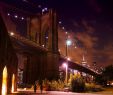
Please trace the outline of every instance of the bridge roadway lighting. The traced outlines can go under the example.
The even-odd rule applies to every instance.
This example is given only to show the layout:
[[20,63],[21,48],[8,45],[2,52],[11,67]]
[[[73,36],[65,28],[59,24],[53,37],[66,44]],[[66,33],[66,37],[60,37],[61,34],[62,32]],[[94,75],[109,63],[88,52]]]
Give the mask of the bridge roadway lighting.
[[10,35],[13,36],[15,34],[12,32],[10,32]]
[[69,62],[71,60],[69,56],[67,59]]

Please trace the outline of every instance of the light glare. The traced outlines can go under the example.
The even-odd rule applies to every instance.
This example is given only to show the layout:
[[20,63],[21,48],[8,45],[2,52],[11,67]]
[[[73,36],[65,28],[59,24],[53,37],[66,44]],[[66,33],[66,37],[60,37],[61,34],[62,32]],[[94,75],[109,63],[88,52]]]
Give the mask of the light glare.
[[66,43],[68,46],[71,45],[72,41],[71,43],[71,40],[67,40]]

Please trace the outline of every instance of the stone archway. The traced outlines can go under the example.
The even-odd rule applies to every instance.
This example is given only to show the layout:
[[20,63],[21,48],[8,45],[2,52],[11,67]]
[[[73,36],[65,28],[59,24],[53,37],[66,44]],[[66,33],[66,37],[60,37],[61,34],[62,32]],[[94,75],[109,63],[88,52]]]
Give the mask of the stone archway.
[[7,67],[5,66],[3,70],[3,74],[2,77],[3,75],[2,80],[2,95],[7,95],[7,75],[8,75],[7,71]]

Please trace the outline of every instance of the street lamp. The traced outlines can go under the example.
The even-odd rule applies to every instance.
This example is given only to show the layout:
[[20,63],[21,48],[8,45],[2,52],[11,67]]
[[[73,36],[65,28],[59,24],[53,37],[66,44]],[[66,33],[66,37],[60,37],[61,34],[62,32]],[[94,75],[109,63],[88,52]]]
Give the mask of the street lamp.
[[65,81],[67,85],[68,79],[68,62],[70,59],[68,56],[68,45],[69,47],[72,43],[71,40],[67,39],[66,40],[66,61],[67,61],[64,65],[65,68],[66,66],[66,76]]
[[66,72],[65,81],[67,85],[68,77],[68,64],[67,63],[63,63],[63,67],[66,68]]
[[72,43],[73,42],[69,39],[67,39],[66,42],[66,57],[68,57],[68,45],[69,47]]

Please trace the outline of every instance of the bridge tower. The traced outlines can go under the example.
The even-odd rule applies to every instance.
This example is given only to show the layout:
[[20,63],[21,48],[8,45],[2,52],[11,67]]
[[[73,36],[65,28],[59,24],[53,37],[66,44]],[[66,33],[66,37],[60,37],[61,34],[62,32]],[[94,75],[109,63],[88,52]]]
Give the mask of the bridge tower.
[[[26,66],[26,70],[27,76],[25,73],[24,77],[25,83],[30,83],[30,81],[32,81],[40,79],[40,78],[45,79],[45,78],[50,80],[55,79],[59,78],[58,77],[59,64],[57,63],[59,63],[59,59],[58,44],[58,32],[57,27],[58,29],[57,24],[58,24],[57,21],[57,16],[55,11],[51,9],[47,12],[49,13],[42,14],[44,15],[40,14],[36,15],[28,18],[27,21],[27,37],[31,40],[35,42],[40,46],[46,49],[46,51],[42,51],[41,53],[41,51],[37,52],[37,56],[35,53],[36,56],[34,57],[37,57],[32,60],[31,56],[27,59],[29,60]],[[27,69],[27,68],[31,67],[33,68],[31,70]],[[31,72],[32,73],[31,76],[29,76],[29,72]],[[32,61],[35,60],[37,60],[35,59],[38,58],[37,62],[35,61],[36,62]],[[33,28],[34,22],[35,22],[35,28]],[[28,79],[30,78],[28,77],[32,77],[34,79]],[[36,74],[37,75],[33,75],[34,72],[34,74]],[[39,24],[36,25],[36,23],[37,23]],[[31,58],[32,62],[30,60]],[[34,54],[32,55],[34,56]],[[38,69],[40,70],[37,70]]]
[[59,67],[57,66],[59,66],[58,62],[59,64],[59,59],[58,44],[58,32],[57,28],[58,30],[57,23],[57,16],[55,11],[51,10],[49,10],[50,22],[50,28],[48,38],[48,45],[47,60],[47,67],[48,65],[47,70],[47,77],[50,79],[58,78],[58,73]]

